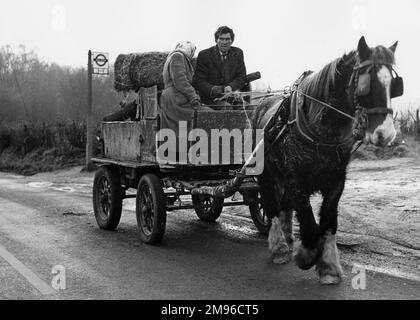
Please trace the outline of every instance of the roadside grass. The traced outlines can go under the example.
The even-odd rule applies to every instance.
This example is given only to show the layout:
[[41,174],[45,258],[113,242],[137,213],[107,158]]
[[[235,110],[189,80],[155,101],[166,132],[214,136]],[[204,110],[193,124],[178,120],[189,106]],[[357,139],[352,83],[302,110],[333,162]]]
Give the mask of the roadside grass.
[[420,158],[420,137],[412,136],[407,136],[404,140],[406,144],[409,149],[409,155],[417,158]]
[[[20,123],[8,126],[4,125],[0,125],[0,170],[5,171],[28,175],[80,165],[84,164],[86,137],[86,125],[83,123],[77,123],[73,121],[58,121],[54,123]],[[98,146],[94,139],[94,150],[96,154]]]
[[420,138],[415,136],[409,135],[401,134],[393,145],[385,147],[378,147],[371,145],[363,145],[353,154],[353,159],[366,160],[385,159],[389,159],[397,157],[401,158],[406,157],[412,157],[416,158],[420,157]]

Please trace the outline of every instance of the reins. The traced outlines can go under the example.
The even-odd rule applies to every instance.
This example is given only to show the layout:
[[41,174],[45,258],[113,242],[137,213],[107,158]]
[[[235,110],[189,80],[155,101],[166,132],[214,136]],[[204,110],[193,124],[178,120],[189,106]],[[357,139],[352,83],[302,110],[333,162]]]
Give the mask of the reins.
[[304,93],[304,92],[298,89],[297,92],[303,95],[309,99],[314,101],[326,107],[331,109],[355,122],[356,118],[334,107],[313,97]]

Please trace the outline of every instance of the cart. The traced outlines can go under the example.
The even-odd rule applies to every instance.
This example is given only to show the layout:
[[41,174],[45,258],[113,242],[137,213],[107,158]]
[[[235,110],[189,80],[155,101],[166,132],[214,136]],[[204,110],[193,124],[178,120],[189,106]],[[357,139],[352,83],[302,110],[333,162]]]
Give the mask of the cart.
[[[243,201],[225,201],[225,197],[202,194],[193,191],[203,187],[214,187],[229,184],[239,173],[245,162],[245,155],[242,162],[231,161],[227,164],[195,164],[190,162],[184,163],[163,163],[157,159],[156,148],[156,134],[160,129],[160,115],[157,87],[139,89],[137,104],[138,121],[110,122],[102,122],[100,139],[102,147],[101,155],[91,160],[98,165],[93,184],[93,204],[96,221],[101,229],[114,230],[120,222],[123,200],[136,197],[136,215],[139,234],[142,241],[148,244],[159,244],[163,238],[165,233],[167,212],[185,209],[194,209],[199,219],[209,222],[214,222],[220,217],[223,207],[245,205],[249,207],[251,217],[257,229],[264,234],[268,234],[269,222],[262,208],[257,176],[242,176],[238,187],[234,192],[241,192]],[[250,127],[250,117],[256,105],[245,103],[241,106],[225,110],[205,111],[195,110],[191,121],[193,129],[199,128],[210,134],[212,129],[243,130]],[[234,159],[234,146],[232,146],[231,160]],[[136,190],[135,194],[127,192],[130,188]]]

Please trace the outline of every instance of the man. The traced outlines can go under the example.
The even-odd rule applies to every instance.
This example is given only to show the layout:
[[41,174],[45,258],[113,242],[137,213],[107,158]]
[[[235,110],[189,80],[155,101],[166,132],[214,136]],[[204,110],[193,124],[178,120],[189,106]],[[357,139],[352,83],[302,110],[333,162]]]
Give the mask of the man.
[[226,26],[222,26],[217,29],[215,35],[216,46],[207,49],[200,52],[197,59],[197,66],[193,81],[193,85],[199,93],[202,103],[211,105],[215,104],[214,99],[222,96],[227,93],[242,89],[245,85],[246,73],[246,68],[244,63],[243,50],[232,46],[235,36],[233,30]]

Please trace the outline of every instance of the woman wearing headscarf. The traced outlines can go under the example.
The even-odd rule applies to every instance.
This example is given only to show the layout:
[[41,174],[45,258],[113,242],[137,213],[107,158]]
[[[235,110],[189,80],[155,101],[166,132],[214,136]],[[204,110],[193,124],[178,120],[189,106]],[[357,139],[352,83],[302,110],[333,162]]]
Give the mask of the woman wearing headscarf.
[[191,122],[193,115],[194,109],[201,108],[200,98],[193,87],[192,82],[194,71],[192,60],[195,54],[196,46],[188,40],[177,45],[174,51],[169,54],[165,63],[163,71],[163,75],[164,89],[162,93],[160,103],[162,111],[161,120],[161,127],[172,129],[178,133],[179,121],[188,121],[188,129],[190,129]]

